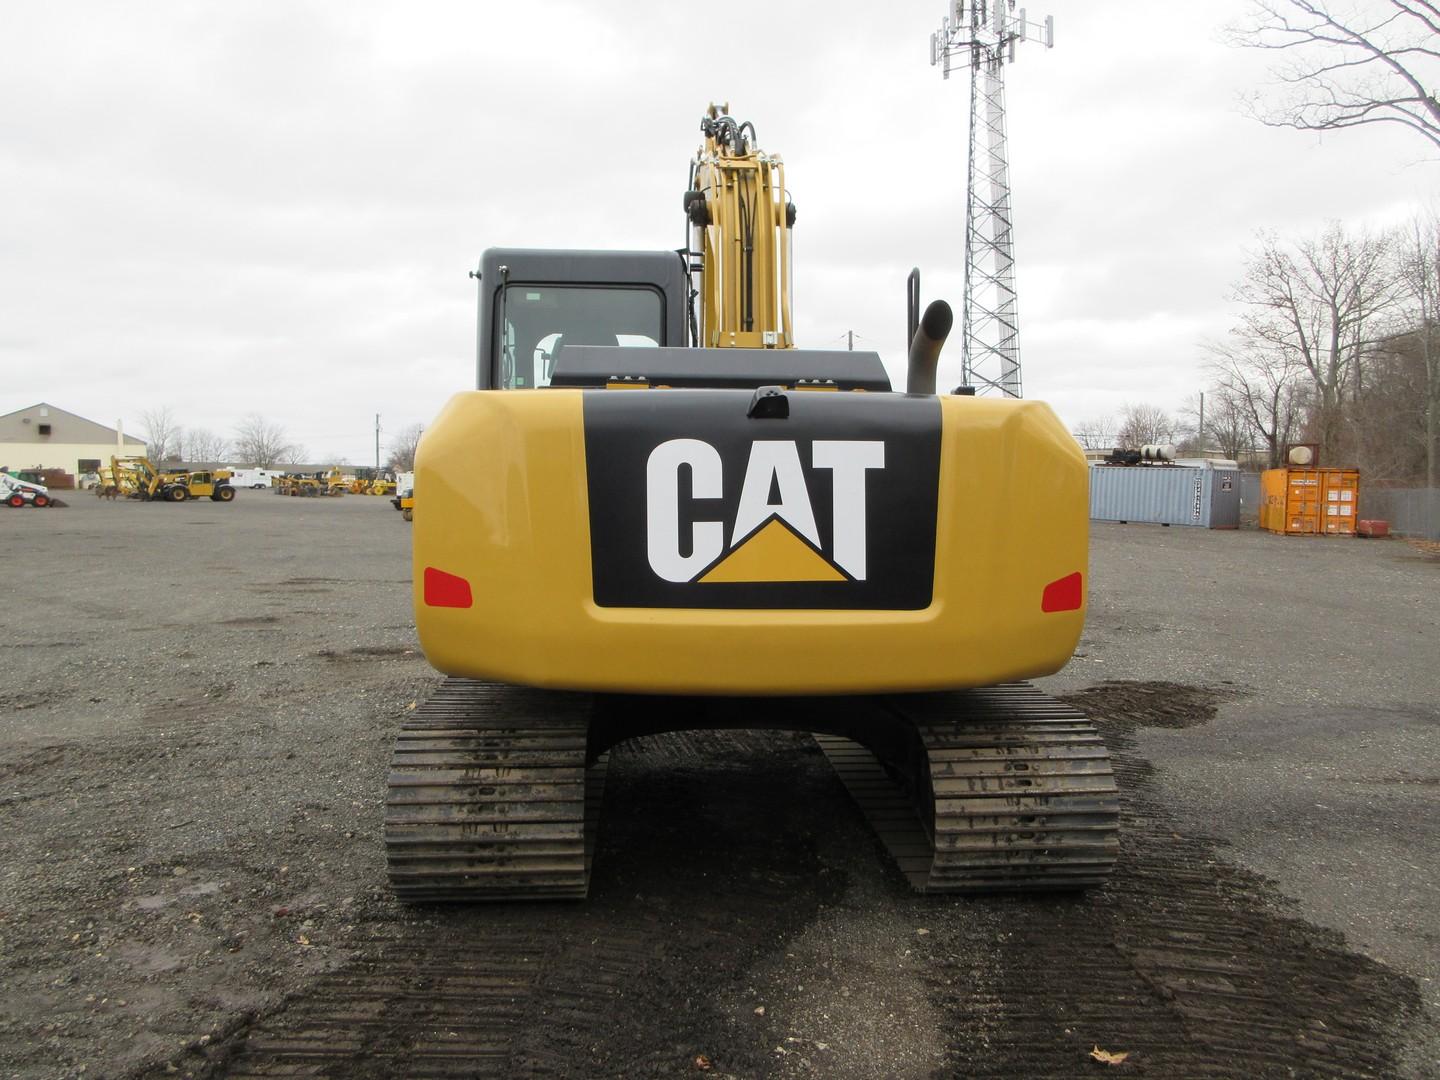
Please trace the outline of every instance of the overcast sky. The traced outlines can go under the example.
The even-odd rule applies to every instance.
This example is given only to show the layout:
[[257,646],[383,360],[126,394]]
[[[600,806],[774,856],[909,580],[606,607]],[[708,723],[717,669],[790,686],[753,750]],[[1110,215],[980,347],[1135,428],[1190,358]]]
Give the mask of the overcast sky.
[[[489,245],[673,249],[685,241],[681,199],[703,109],[714,99],[755,124],[762,148],[783,156],[797,212],[795,280],[797,335],[801,346],[836,346],[848,331],[903,372],[904,277],[920,266],[925,297],[961,302],[968,78],[945,80],[928,62],[928,37],[946,10],[943,1],[691,4],[683,0],[233,3],[10,0],[0,61],[0,413],[43,401],[138,433],[143,409],[169,405],[180,423],[228,434],[246,412],[276,419],[317,460],[372,461],[374,414],[388,433],[432,418],[449,394],[473,384],[475,284],[466,275]],[[1203,388],[1203,341],[1224,337],[1233,311],[1226,297],[1259,228],[1306,236],[1331,219],[1376,225],[1402,221],[1430,197],[1440,176],[1417,137],[1364,129],[1324,137],[1265,128],[1241,114],[1239,95],[1266,87],[1266,56],[1224,45],[1220,29],[1246,10],[1245,0],[1056,0],[1030,3],[1030,16],[1055,15],[1056,48],[1025,44],[1007,75],[1023,374],[1026,396],[1049,400],[1071,426],[1136,401],[1177,409]]]

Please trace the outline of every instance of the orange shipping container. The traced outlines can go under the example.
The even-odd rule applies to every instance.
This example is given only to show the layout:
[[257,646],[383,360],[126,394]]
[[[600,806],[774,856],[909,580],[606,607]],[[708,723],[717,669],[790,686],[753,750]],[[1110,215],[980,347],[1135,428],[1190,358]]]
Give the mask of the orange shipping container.
[[1264,471],[1261,478],[1260,527],[1278,533],[1321,535],[1355,535],[1359,489],[1359,471],[1355,469],[1291,467]]

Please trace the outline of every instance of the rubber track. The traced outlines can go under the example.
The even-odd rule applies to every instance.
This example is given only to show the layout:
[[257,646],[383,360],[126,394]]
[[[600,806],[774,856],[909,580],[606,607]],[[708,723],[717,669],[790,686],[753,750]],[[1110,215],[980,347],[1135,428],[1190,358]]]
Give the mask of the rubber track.
[[591,707],[589,697],[450,678],[404,723],[396,741],[388,783],[385,835],[391,885],[400,900],[418,902],[583,898],[587,891],[606,764],[604,756],[587,768],[587,741]]
[[918,740],[909,762],[892,762],[889,769],[866,748],[840,736],[816,735],[817,742],[913,887],[921,893],[961,893],[1080,888],[1104,883],[1118,855],[1119,800],[1108,752],[1095,727],[1077,709],[1048,697],[1029,684],[1019,683],[960,693],[904,696],[886,700],[899,723],[909,719]]

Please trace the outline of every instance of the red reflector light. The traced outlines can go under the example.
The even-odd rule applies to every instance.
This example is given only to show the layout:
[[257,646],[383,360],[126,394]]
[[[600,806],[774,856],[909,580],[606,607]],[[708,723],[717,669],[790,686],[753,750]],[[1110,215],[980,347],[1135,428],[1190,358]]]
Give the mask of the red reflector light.
[[473,602],[470,584],[466,579],[428,566],[424,571],[423,582],[424,603],[428,606],[464,608],[470,608]]
[[1083,605],[1083,579],[1081,573],[1077,572],[1052,582],[1045,587],[1042,597],[1042,611],[1046,613],[1077,610]]

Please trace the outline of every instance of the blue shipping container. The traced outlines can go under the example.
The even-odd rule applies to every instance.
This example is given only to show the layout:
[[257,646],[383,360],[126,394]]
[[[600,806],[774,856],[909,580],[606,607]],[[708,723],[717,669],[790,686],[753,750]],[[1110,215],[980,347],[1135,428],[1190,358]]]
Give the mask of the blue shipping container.
[[1238,470],[1225,468],[1160,465],[1113,466],[1096,464],[1090,467],[1090,515],[1092,520],[1155,523],[1221,529],[1239,528],[1240,478]]

